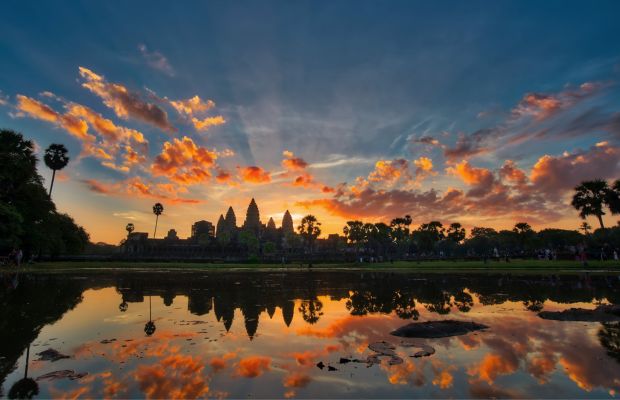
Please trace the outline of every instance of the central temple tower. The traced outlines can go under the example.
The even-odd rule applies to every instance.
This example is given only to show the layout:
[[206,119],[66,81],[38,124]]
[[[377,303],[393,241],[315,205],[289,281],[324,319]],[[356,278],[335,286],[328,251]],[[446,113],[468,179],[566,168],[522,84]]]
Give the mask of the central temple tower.
[[246,218],[242,228],[245,230],[251,232],[258,236],[261,227],[260,216],[259,210],[254,198],[252,198],[246,213]]

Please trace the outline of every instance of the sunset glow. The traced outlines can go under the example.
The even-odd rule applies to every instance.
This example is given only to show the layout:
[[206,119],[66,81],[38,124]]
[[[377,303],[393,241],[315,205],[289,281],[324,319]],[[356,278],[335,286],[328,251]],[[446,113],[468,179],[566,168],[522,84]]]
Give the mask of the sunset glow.
[[[58,10],[58,4],[13,3],[0,6],[4,19],[0,31],[0,127],[15,130],[35,141],[38,159],[50,143],[64,143],[72,161],[56,178],[54,201],[59,210],[68,213],[89,232],[92,241],[117,244],[126,236],[125,225],[131,221],[139,232],[152,232],[152,204],[160,201],[166,208],[158,222],[162,233],[174,228],[182,238],[189,236],[192,222],[205,219],[215,224],[231,205],[242,222],[250,199],[255,197],[263,224],[272,216],[278,227],[287,208],[296,224],[310,212],[322,222],[322,236],[340,232],[349,218],[379,223],[410,213],[414,226],[433,220],[502,229],[524,220],[537,229],[549,226],[576,230],[582,221],[570,203],[571,190],[584,179],[618,179],[620,156],[620,31],[618,2],[575,3],[551,2],[528,8],[517,2],[457,2],[444,5],[396,1],[381,5],[376,2],[297,2],[203,3],[187,9],[164,3],[146,7],[137,3],[122,6],[89,2]],[[493,380],[483,366],[470,372],[483,382]],[[305,382],[303,376],[291,375],[284,380],[286,388]],[[450,385],[449,371],[439,371],[437,385]],[[491,355],[483,362],[501,373],[511,366],[498,366]],[[39,166],[48,187],[51,170]],[[142,378],[150,371],[136,371]]]

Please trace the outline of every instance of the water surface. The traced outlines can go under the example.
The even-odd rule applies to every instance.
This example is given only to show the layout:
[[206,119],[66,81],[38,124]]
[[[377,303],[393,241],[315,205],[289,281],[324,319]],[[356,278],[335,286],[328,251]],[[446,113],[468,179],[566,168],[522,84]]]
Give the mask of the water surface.
[[[87,398],[97,397],[146,398],[212,397],[225,398],[369,398],[439,397],[474,398],[502,397],[571,398],[579,397],[602,398],[617,397],[620,386],[620,323],[546,321],[536,314],[542,310],[561,310],[573,307],[592,309],[601,304],[620,304],[620,281],[617,275],[430,274],[349,272],[237,272],[106,273],[81,275],[2,275],[1,308],[0,377],[2,396],[38,392],[34,397]],[[410,357],[419,349],[400,346],[403,339],[390,335],[391,331],[410,322],[443,319],[474,321],[490,326],[488,330],[455,337],[414,340],[435,347],[435,355],[418,358]],[[379,366],[360,362],[340,363],[340,358],[364,360],[373,353],[367,345],[379,341],[391,342],[404,363],[390,366],[386,357]],[[56,361],[39,360],[41,352],[50,348],[68,357]]]

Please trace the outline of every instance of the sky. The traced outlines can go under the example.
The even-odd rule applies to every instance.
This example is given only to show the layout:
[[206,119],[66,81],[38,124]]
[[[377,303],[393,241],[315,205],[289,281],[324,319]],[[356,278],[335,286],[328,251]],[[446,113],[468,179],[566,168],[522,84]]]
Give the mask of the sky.
[[[19,131],[35,142],[39,159],[49,143],[65,143],[72,161],[56,177],[53,198],[59,210],[68,213],[89,232],[94,242],[118,243],[126,234],[125,225],[132,221],[138,231],[153,232],[152,204],[160,201],[166,210],[159,220],[158,235],[174,227],[181,238],[189,236],[192,222],[204,219],[215,223],[231,204],[241,225],[250,199],[256,198],[264,224],[272,216],[279,227],[284,210],[290,210],[296,224],[305,214],[314,214],[322,222],[323,234],[340,233],[347,220],[384,221],[409,213],[415,226],[433,220],[504,229],[524,220],[537,229],[548,227],[576,229],[581,221],[569,202],[573,186],[586,179],[620,179],[620,41],[620,2],[535,1],[425,1],[385,1],[237,1],[185,2],[182,7],[172,2],[39,2],[7,1],[0,3],[0,127]],[[40,171],[48,185],[52,173],[40,162]],[[605,215],[606,225],[615,224],[616,216]]]

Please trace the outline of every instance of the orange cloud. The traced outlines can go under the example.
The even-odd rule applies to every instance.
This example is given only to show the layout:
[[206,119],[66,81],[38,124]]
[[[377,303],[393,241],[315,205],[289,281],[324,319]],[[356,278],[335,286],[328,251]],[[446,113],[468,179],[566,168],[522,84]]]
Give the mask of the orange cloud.
[[237,365],[235,374],[242,377],[251,378],[257,377],[261,375],[265,372],[270,371],[271,367],[271,358],[260,356],[254,356],[246,358],[240,360]]
[[468,374],[472,376],[476,375],[481,379],[489,384],[493,383],[497,376],[502,375],[510,374],[516,371],[519,366],[518,360],[513,357],[506,357],[502,355],[494,354],[490,353],[485,356],[478,366],[474,366],[468,370]]
[[72,135],[81,140],[87,142],[95,142],[95,137],[88,133],[88,125],[84,121],[69,114],[61,114],[57,112],[50,107],[34,99],[18,94],[16,97],[18,101],[16,107],[21,115],[26,114],[30,117],[53,123],[64,129]]
[[530,178],[536,189],[551,198],[558,198],[582,181],[591,179],[595,177],[604,179],[613,178],[620,172],[620,148],[606,142],[601,142],[587,150],[579,150],[572,153],[566,152],[558,157],[546,155],[538,159],[531,171]]
[[122,84],[107,82],[103,76],[97,74],[91,70],[80,66],[79,71],[80,76],[85,80],[82,84],[82,86],[101,98],[106,106],[112,109],[118,117],[125,119],[132,117],[155,126],[167,132],[177,132],[176,128],[172,126],[168,119],[168,116],[165,110],[156,104],[148,102],[142,99],[140,94],[131,91]]
[[368,180],[374,182],[380,182],[391,183],[402,177],[410,180],[409,170],[408,172],[409,165],[408,161],[404,159],[396,159],[391,161],[387,160],[380,160],[376,162],[374,171],[371,172],[368,176]]
[[288,375],[284,377],[283,382],[284,387],[291,388],[302,388],[307,386],[311,381],[311,377],[302,373],[296,372]]
[[215,106],[215,103],[211,100],[203,101],[197,94],[193,97],[185,100],[169,101],[170,105],[181,115],[192,116],[196,114],[200,114],[205,112],[209,110]]
[[468,161],[464,160],[460,163],[452,167],[447,168],[447,172],[456,176],[460,177],[462,181],[469,185],[474,185],[487,184],[492,183],[493,179],[492,171],[484,168],[476,168],[470,165]]
[[271,176],[269,172],[257,166],[249,166],[247,167],[239,168],[240,178],[245,182],[258,184],[261,183],[267,183],[271,182]]
[[284,168],[290,171],[300,171],[304,170],[309,165],[306,161],[299,157],[295,157],[294,153],[286,149],[283,153],[284,158],[281,163]]
[[205,131],[214,126],[224,125],[227,121],[221,115],[217,115],[219,116],[208,117],[201,119],[195,117],[191,119],[192,122],[195,128],[200,131]]
[[159,364],[148,366],[139,366],[133,376],[147,398],[151,399],[168,398],[176,398],[185,399],[202,397],[206,397],[209,393],[209,382],[203,378],[204,363],[198,358],[176,354],[173,354],[159,361]]
[[209,179],[211,175],[209,169],[214,167],[217,157],[217,153],[200,146],[196,145],[192,139],[184,136],[181,140],[174,138],[172,142],[168,141],[164,143],[162,151],[154,160],[151,169],[154,175],[167,176],[170,180],[183,185],[190,185],[202,182]]
[[579,101],[592,95],[598,92],[604,85],[600,83],[589,82],[585,82],[576,89],[570,88],[555,94],[533,93],[527,93],[512,111],[513,118],[530,116],[537,120],[542,120],[550,117],[574,105]]
[[104,183],[93,179],[81,180],[90,190],[96,193],[109,195],[122,196],[143,197],[166,201],[175,204],[181,203],[190,204],[202,203],[202,200],[178,197],[178,193],[185,192],[184,188],[176,188],[169,184],[156,184],[144,182],[140,177],[134,177],[115,183]]

